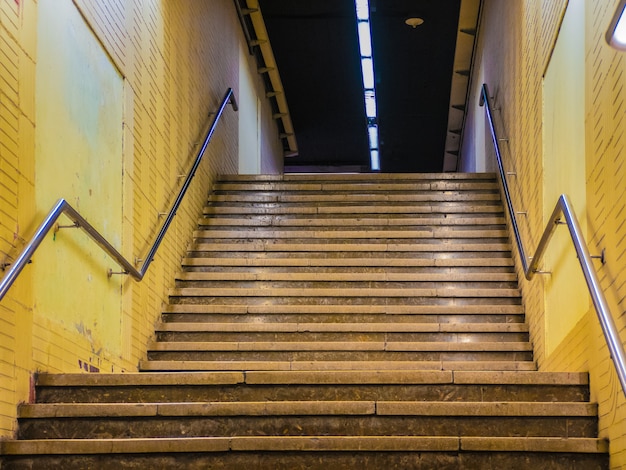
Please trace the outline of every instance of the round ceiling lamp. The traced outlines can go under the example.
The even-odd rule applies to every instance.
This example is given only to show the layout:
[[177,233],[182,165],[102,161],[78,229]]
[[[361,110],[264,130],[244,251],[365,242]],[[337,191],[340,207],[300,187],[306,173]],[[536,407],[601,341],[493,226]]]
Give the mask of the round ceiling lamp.
[[421,25],[425,22],[423,18],[416,17],[412,17],[405,20],[405,23],[413,28],[417,28],[416,27]]

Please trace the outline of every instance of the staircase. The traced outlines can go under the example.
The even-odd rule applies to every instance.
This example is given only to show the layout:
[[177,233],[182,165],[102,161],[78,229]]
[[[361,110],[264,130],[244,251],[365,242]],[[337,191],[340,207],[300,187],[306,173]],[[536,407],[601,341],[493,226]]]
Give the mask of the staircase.
[[586,374],[536,372],[496,180],[492,174],[227,176],[215,187],[178,276],[139,374],[40,374],[37,380],[36,403],[20,406],[18,440],[1,442],[2,468],[119,468],[374,469],[608,469],[608,443],[597,438],[597,409],[590,401]]

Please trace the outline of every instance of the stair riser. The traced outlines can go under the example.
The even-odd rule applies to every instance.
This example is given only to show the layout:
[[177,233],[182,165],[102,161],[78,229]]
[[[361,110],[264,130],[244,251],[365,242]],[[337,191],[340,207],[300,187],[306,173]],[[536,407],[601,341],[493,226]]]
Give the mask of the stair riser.
[[344,191],[338,191],[332,194],[317,192],[309,194],[302,194],[297,191],[282,191],[278,193],[270,192],[218,191],[212,194],[209,203],[238,203],[242,202],[253,203],[266,203],[275,202],[292,203],[339,202],[374,203],[397,202],[447,202],[470,201],[499,201],[501,196],[495,191],[482,190],[469,192],[465,191],[442,192],[430,191],[398,191],[383,193]]
[[51,456],[6,458],[2,468],[8,470],[47,468],[115,470],[125,469],[178,468],[204,470],[208,468],[217,469],[264,469],[287,470],[302,468],[313,470],[352,470],[356,468],[364,470],[394,469],[439,470],[492,470],[532,468],[544,470],[607,470],[609,456],[561,453],[505,452],[496,453],[476,452],[459,453],[453,452],[352,452],[238,452],[199,454],[198,453],[145,455],[139,454],[125,454],[98,456]]
[[298,276],[307,275],[314,276],[322,274],[339,275],[349,274],[355,278],[362,276],[378,277],[383,276],[427,276],[432,275],[438,277],[454,276],[471,278],[475,276],[501,276],[509,281],[515,274],[512,266],[502,266],[448,267],[389,267],[363,266],[349,267],[339,266],[335,267],[315,266],[295,266],[287,268],[278,266],[247,266],[187,266],[183,275],[200,275],[206,274],[226,277],[242,275],[268,276],[290,274]]
[[239,402],[297,400],[306,400],[331,401],[335,400],[412,401],[468,401],[481,402],[504,401],[541,402],[582,402],[590,400],[587,385],[572,386],[552,385],[466,385],[442,384],[420,385],[387,384],[381,385],[359,384],[353,385],[323,384],[318,385],[286,384],[279,384],[269,385],[221,385],[217,386],[205,385],[148,386],[134,387],[114,386],[38,387],[36,399],[38,403],[134,403],[219,402],[232,401]]
[[195,437],[271,436],[316,436],[320,435],[343,436],[490,436],[513,437],[517,436],[536,437],[595,437],[597,426],[595,418],[527,417],[467,417],[421,416],[396,417],[390,416],[270,416],[218,417],[214,416],[186,417],[135,418],[131,419],[110,418],[20,419],[19,439],[50,439],[55,438],[70,439],[74,437],[77,429],[82,429],[81,438],[97,439],[106,438]]
[[517,289],[517,282],[490,282],[486,281],[480,282],[428,282],[366,281],[326,281],[322,280],[306,281],[197,281],[193,280],[185,281],[180,280],[176,282],[175,288],[229,289],[316,289],[427,289],[431,290],[442,289],[481,289]]
[[215,192],[234,191],[249,192],[253,194],[275,191],[296,191],[302,194],[318,192],[329,193],[340,191],[356,191],[370,193],[375,191],[392,192],[401,191],[405,192],[434,191],[498,191],[497,182],[486,180],[471,181],[396,181],[388,183],[376,182],[339,182],[335,183],[323,182],[318,183],[308,182],[247,183],[243,184],[239,183],[218,182],[214,187]]
[[367,227],[379,230],[390,229],[405,230],[409,229],[420,230],[427,228],[443,228],[454,229],[459,228],[479,230],[488,228],[497,229],[502,229],[506,221],[501,214],[485,214],[475,213],[470,215],[454,213],[448,214],[373,214],[352,218],[340,215],[318,214],[303,215],[291,214],[286,215],[246,214],[238,214],[234,216],[229,214],[204,216],[198,220],[198,230],[205,230],[215,228],[225,230],[236,228],[254,229],[266,229],[295,230],[310,229],[316,227],[320,230],[353,230],[357,227]]
[[510,251],[484,251],[480,252],[462,251],[455,252],[451,251],[415,251],[411,252],[393,251],[362,251],[358,252],[338,251],[308,251],[304,252],[292,251],[288,252],[274,251],[249,251],[213,250],[211,251],[189,251],[186,258],[182,262],[183,266],[192,265],[200,266],[221,263],[226,266],[234,265],[265,266],[320,266],[324,267],[349,266],[370,266],[378,267],[382,266],[405,267],[438,265],[443,266],[513,266]]
[[359,361],[479,361],[532,361],[532,352],[507,352],[503,351],[487,352],[405,352],[383,351],[258,351],[248,352],[234,351],[222,351],[148,351],[148,360],[161,361],[285,361],[353,361],[357,355]]
[[[364,310],[368,306],[387,306],[391,307],[398,306],[434,306],[433,310],[443,306],[483,306],[487,307],[498,306],[516,306],[521,305],[521,299],[517,297],[473,297],[469,298],[457,297],[377,297],[373,298],[353,296],[339,297],[327,297],[323,296],[317,297],[298,296],[284,297],[279,296],[273,297],[263,297],[245,296],[245,303],[252,308],[259,305],[268,306],[272,305],[281,306],[302,306],[321,305],[328,306],[330,311],[341,306],[363,306]],[[222,305],[227,306],[242,305],[242,297],[200,296],[189,297],[184,296],[170,296],[170,305]],[[221,294],[216,290],[215,294]]]
[[426,314],[404,315],[393,315],[379,314],[375,315],[330,313],[326,314],[284,314],[280,313],[272,314],[225,314],[175,313],[164,313],[161,319],[165,322],[172,322],[223,323],[246,323],[250,322],[265,323],[306,323],[310,322],[349,323],[355,322],[372,323],[411,323],[416,322],[433,324],[446,323],[523,323],[525,319],[522,314],[514,314],[500,315],[496,314],[474,315],[470,314],[462,315],[430,315]]
[[301,333],[285,332],[260,332],[256,333],[248,332],[217,333],[209,332],[157,332],[157,341],[192,342],[245,342],[250,341],[255,342],[318,341],[341,341],[354,342],[358,341],[379,342],[409,342],[413,341],[422,342],[448,342],[452,343],[489,342],[528,342],[528,333],[382,333],[348,332]]

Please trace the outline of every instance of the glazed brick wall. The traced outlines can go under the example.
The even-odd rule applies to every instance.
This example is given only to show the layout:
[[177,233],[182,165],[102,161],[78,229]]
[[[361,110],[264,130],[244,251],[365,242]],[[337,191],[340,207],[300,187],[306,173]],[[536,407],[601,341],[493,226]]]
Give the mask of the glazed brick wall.
[[[518,222],[528,255],[532,255],[543,232],[542,105],[542,83],[568,2],[564,0],[485,0],[475,62],[474,77],[482,76],[491,89],[495,104],[497,125],[501,134],[509,139],[502,147],[506,170],[517,173],[509,181],[516,210],[528,212],[527,217],[519,217]],[[586,2],[585,89],[586,186],[587,208],[575,208],[587,217],[587,239],[591,253],[598,253],[605,247],[607,251],[607,265],[597,264],[598,273],[623,342],[626,338],[626,213],[626,147],[626,55],[607,46],[603,37],[614,11],[615,2],[608,0]],[[626,405],[594,309],[590,310],[555,351],[548,355],[545,348],[544,278],[537,276],[531,281],[526,281],[517,262],[521,286],[536,359],[540,370],[589,371],[592,400],[599,404],[599,436],[611,439],[611,468],[626,468]],[[481,83],[473,82],[470,113],[481,119],[485,111],[476,104]]]
[[[229,0],[194,1],[124,0],[72,0],[124,80],[123,205],[123,227],[121,252],[130,260],[144,256],[152,244],[163,220],[159,214],[168,211],[197,150],[211,111],[215,111],[227,88],[231,86],[238,95],[240,52],[247,49],[233,2]],[[104,372],[134,370],[146,353],[146,343],[152,336],[164,302],[212,184],[218,174],[236,173],[238,166],[238,116],[228,106],[193,182],[147,274],[141,284],[126,278],[121,289],[119,311],[110,314],[119,316],[122,330],[121,357],[95,350],[88,337],[46,319],[32,317],[36,293],[26,269],[0,304],[0,437],[14,433],[17,403],[29,400],[32,373],[36,371],[74,372],[92,367]],[[36,216],[34,199],[35,147],[35,84],[37,25],[37,0],[7,0],[0,3],[0,261],[11,260],[40,221]],[[281,146],[268,102],[265,98],[262,105],[265,154],[272,154],[265,165],[278,172]],[[256,93],[263,97],[264,90],[259,76]],[[249,67],[256,68],[254,61],[248,58]]]

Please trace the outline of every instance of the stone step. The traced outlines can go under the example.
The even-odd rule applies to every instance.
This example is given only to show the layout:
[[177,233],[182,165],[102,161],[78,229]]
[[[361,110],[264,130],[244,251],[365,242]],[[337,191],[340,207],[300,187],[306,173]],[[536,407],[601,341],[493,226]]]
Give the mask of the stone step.
[[[129,450],[129,453],[94,454],[52,455],[48,452],[36,455],[28,451],[23,454],[3,458],[5,469],[42,468],[96,468],[100,470],[112,470],[144,468],[207,468],[207,464],[216,468],[268,468],[279,470],[302,468],[314,470],[340,469],[421,468],[427,469],[442,468],[484,469],[517,468],[539,468],[548,470],[604,470],[608,468],[608,454],[599,453],[587,454],[583,452],[572,453],[529,450],[523,452],[502,450],[497,452],[471,451],[456,452],[452,451],[429,452],[419,451],[378,451],[368,449],[366,445],[358,444],[360,451],[330,451],[326,450],[287,452],[244,451],[215,452],[197,451],[185,453],[181,451],[173,452],[149,453]],[[605,449],[607,444],[597,443]]]
[[162,319],[170,325],[174,322],[216,324],[229,323],[259,325],[266,324],[315,323],[321,324],[326,323],[335,324],[359,322],[360,324],[379,323],[398,325],[417,322],[433,325],[442,325],[467,324],[470,329],[473,323],[491,323],[495,325],[522,325],[524,321],[523,309],[521,305],[435,305],[431,306],[419,305],[371,305],[367,306],[346,304],[322,305],[289,305],[271,304],[245,305],[193,304],[192,303],[164,305]]
[[[376,315],[379,321],[385,320],[393,322],[400,321],[399,316],[404,316],[406,321],[414,321],[414,316],[419,316],[420,321],[424,322],[424,316],[431,317],[450,315],[462,319],[468,316],[479,316],[479,318],[490,315],[523,315],[523,308],[520,304],[466,305],[443,304],[439,305],[405,305],[373,305],[312,304],[282,305],[251,305],[246,303],[232,304],[196,304],[184,303],[166,305],[163,309],[163,313],[201,314],[234,315],[345,315],[353,318],[357,315]],[[454,323],[453,322],[440,322],[435,323]]]
[[215,257],[216,252],[211,252],[209,256],[183,258],[182,263],[183,267],[224,266],[233,267],[335,267],[351,268],[355,267],[362,268],[406,268],[412,271],[416,268],[456,268],[513,267],[512,257],[502,257],[461,258],[457,257],[445,258],[437,258],[433,257],[423,258],[415,257],[411,258],[395,257],[389,257],[390,253],[386,253],[384,257],[358,257],[314,257],[309,253],[305,256],[298,257],[294,255],[287,257],[254,257],[230,256]]
[[[280,327],[274,329],[270,327],[281,324],[276,323],[270,324],[262,331],[238,331],[230,325],[242,325],[242,323],[230,323],[224,331],[218,330],[219,324],[215,325],[215,331],[205,331],[201,329],[182,331],[171,331],[167,328],[157,327],[156,336],[156,342],[193,342],[197,343],[210,342],[222,343],[243,342],[261,343],[274,342],[280,343],[287,342],[335,342],[339,341],[350,342],[431,342],[460,342],[469,343],[516,342],[520,343],[528,341],[528,333],[467,331],[462,333],[432,332],[389,332],[332,330],[328,329],[321,331],[315,328],[310,331],[295,332],[288,330],[281,331]],[[184,325],[203,325],[199,323],[184,323]]]
[[484,172],[478,172],[474,173],[323,173],[315,174],[311,173],[303,174],[292,173],[282,174],[244,175],[235,174],[221,175],[220,182],[292,182],[315,181],[329,182],[332,181],[352,181],[373,182],[377,183],[383,181],[389,182],[398,181],[456,181],[461,180],[474,181],[478,180],[495,181],[496,177],[496,173]]
[[440,402],[364,400],[360,401],[288,401],[179,403],[99,403],[67,404],[63,403],[41,404],[23,404],[18,408],[18,419],[31,419],[89,417],[152,417],[165,416],[174,417],[197,416],[205,417],[216,416],[331,416],[335,415],[420,416],[434,416],[441,417],[458,416],[467,417],[490,416],[525,417],[597,417],[597,404],[574,402],[456,402],[444,401]]
[[473,401],[490,402],[494,401],[525,402],[583,402],[589,400],[588,375],[583,373],[560,373],[529,371],[469,371],[432,369],[410,370],[334,370],[329,367],[310,370],[282,370],[258,371],[254,370],[197,372],[150,372],[115,374],[38,374],[37,379],[36,403],[106,403],[187,402],[228,402],[302,400],[332,401],[336,400],[435,401]]
[[373,304],[367,305],[320,304],[272,305],[228,304],[195,304],[185,303],[164,306],[164,313],[200,313],[223,314],[264,314],[268,315],[277,314],[348,314],[391,315],[390,320],[395,322],[398,315],[456,315],[460,317],[464,315],[491,315],[505,314],[510,315],[523,314],[523,307],[518,304],[488,304],[466,305],[460,304],[422,305],[418,304],[384,305]]
[[223,204],[203,207],[203,216],[230,214],[228,215],[283,215],[287,214],[308,215],[326,215],[335,214],[342,215],[379,214],[385,217],[395,214],[405,214],[409,215],[422,214],[447,214],[451,213],[462,214],[490,214],[497,215],[502,214],[502,207],[499,203],[479,205],[469,202],[465,204],[461,203],[417,204],[410,205],[406,204],[391,204],[387,203],[378,205],[335,204],[321,205],[259,203],[254,205],[244,203],[238,204]]
[[373,298],[413,297],[464,298],[473,297],[492,298],[520,298],[520,291],[516,288],[503,288],[485,289],[469,288],[465,289],[449,288],[440,289],[436,288],[380,288],[376,289],[364,288],[236,288],[191,288],[174,288],[169,291],[170,297],[238,297],[277,297],[281,298],[300,297],[309,298],[324,297],[328,298],[357,297],[366,299]]
[[454,239],[490,238],[495,239],[505,239],[509,236],[505,229],[480,230],[462,229],[455,230],[445,229],[417,230],[410,228],[403,230],[319,230],[315,228],[292,230],[271,230],[255,228],[241,229],[219,230],[215,229],[207,230],[197,230],[193,232],[194,239],[278,239],[317,239],[321,240],[336,239],[346,239],[350,240],[359,239],[435,239],[439,240]]
[[490,214],[473,214],[471,218],[461,214],[430,214],[417,217],[413,215],[407,216],[400,214],[386,214],[385,216],[349,217],[321,215],[316,217],[290,215],[241,215],[231,216],[225,214],[221,216],[202,217],[197,221],[200,227],[214,226],[229,227],[278,227],[282,228],[295,227],[317,227],[346,229],[350,227],[401,227],[406,229],[410,227],[462,227],[478,229],[482,226],[501,226],[505,224],[505,219],[501,216]]
[[233,182],[223,181],[216,183],[213,187],[213,192],[236,191],[263,192],[278,191],[323,192],[330,193],[340,191],[365,191],[369,192],[418,191],[475,191],[486,190],[495,191],[499,189],[496,181],[487,179],[465,180],[438,180],[424,181],[407,179],[403,181],[321,181],[297,181]]
[[476,202],[493,201],[500,201],[500,194],[495,191],[444,191],[440,192],[426,191],[417,192],[413,191],[360,192],[350,191],[337,191],[331,194],[322,191],[304,194],[297,191],[265,192],[233,191],[222,191],[218,190],[211,194],[209,204],[222,203],[236,203],[240,202],[253,203],[308,203],[349,202],[384,203],[410,202],[414,203],[433,202],[447,202],[472,201]]
[[[458,282],[466,282],[483,283],[487,282],[508,283],[517,283],[517,277],[515,273],[489,272],[463,272],[459,273],[449,272],[438,273],[428,272],[424,273],[408,272],[391,273],[383,272],[358,272],[346,271],[344,272],[325,272],[323,278],[325,282],[417,282],[425,283]],[[276,272],[216,272],[181,272],[176,275],[176,281],[200,281],[204,282],[217,281],[225,281],[248,282],[252,281],[265,282],[283,281],[296,282],[320,280],[319,272],[292,272],[288,271]]]
[[[453,281],[448,282],[440,281],[436,282],[384,281],[327,280],[319,276],[317,280],[235,281],[208,281],[178,280],[175,285],[179,289],[219,289],[228,293],[237,289],[254,290],[296,290],[309,289],[313,290],[330,288],[336,290],[350,290],[373,289],[379,290],[383,293],[387,290],[405,290],[405,296],[410,296],[414,293],[418,294],[423,291],[435,289],[439,291],[452,289],[469,292],[469,296],[478,297],[484,296],[473,292],[476,291],[507,289],[517,289],[517,282],[495,282],[479,281],[475,282]],[[310,297],[316,297],[314,291]],[[423,297],[431,296],[430,292]],[[289,298],[295,296],[289,294]],[[398,297],[394,293],[392,297]],[[257,297],[256,293],[251,295]]]
[[528,325],[521,323],[479,323],[461,324],[455,323],[449,324],[427,323],[333,323],[329,322],[323,323],[223,323],[218,324],[208,323],[192,323],[177,322],[173,323],[162,323],[156,327],[156,333],[169,332],[210,332],[259,333],[269,332],[296,333],[308,332],[339,333],[447,333],[453,334],[474,333],[483,333],[487,334],[496,333],[528,333]]
[[289,243],[272,240],[260,240],[258,241],[243,241],[236,243],[195,243],[187,251],[192,252],[231,252],[235,253],[250,252],[285,252],[289,253],[326,252],[400,252],[404,253],[423,252],[429,253],[438,252],[483,252],[487,253],[500,252],[511,252],[511,245],[507,243],[468,243],[465,239],[454,242],[430,243],[389,243],[383,241],[379,243],[359,243],[339,242],[335,243],[322,241],[315,243]]
[[447,451],[456,453],[466,451],[475,452],[494,451],[568,453],[607,453],[608,443],[604,440],[593,438],[577,438],[568,439],[543,437],[523,439],[516,437],[474,437],[373,436],[352,437],[348,436],[238,436],[234,437],[200,438],[195,439],[177,438],[145,439],[90,439],[68,440],[45,439],[19,442],[13,441],[0,441],[0,451],[4,455],[56,455],[83,454],[87,455],[116,453],[129,454],[184,452],[189,453],[252,451],[327,451],[348,452],[379,451],[390,452],[394,451],[425,452]]
[[160,371],[241,371],[247,373],[254,371],[341,371],[345,372],[360,371],[376,372],[380,370],[397,371],[536,371],[536,365],[533,361],[495,360],[393,360],[303,360],[233,360],[229,358],[228,360],[149,360],[140,362],[140,370],[153,372]]
[[148,344],[148,351],[192,351],[196,352],[215,351],[235,351],[240,352],[255,351],[310,351],[314,352],[331,351],[411,351],[438,352],[442,351],[449,352],[473,352],[532,351],[532,346],[527,342],[456,342],[370,341],[266,341],[199,342],[186,341],[176,342],[172,341],[158,342],[153,341]]
[[278,402],[211,403],[82,404],[75,406],[63,404],[32,405],[21,408],[19,420],[19,439],[70,439],[78,429],[85,428],[82,439],[140,437],[146,438],[181,437],[290,436],[324,435],[341,436],[507,436],[581,438],[594,438],[598,411],[594,405],[579,403],[509,403],[503,402],[481,403],[357,401],[282,401]]
[[382,337],[380,341],[296,341],[204,341],[158,341],[149,343],[147,357],[149,361],[189,362],[252,361],[258,362],[265,361],[272,363],[345,361],[363,362],[374,361],[389,361],[388,368],[392,368],[395,361],[460,362],[474,361],[491,362],[523,362],[532,363],[532,346],[527,342],[517,342],[513,341],[472,343],[454,342],[385,341]]

